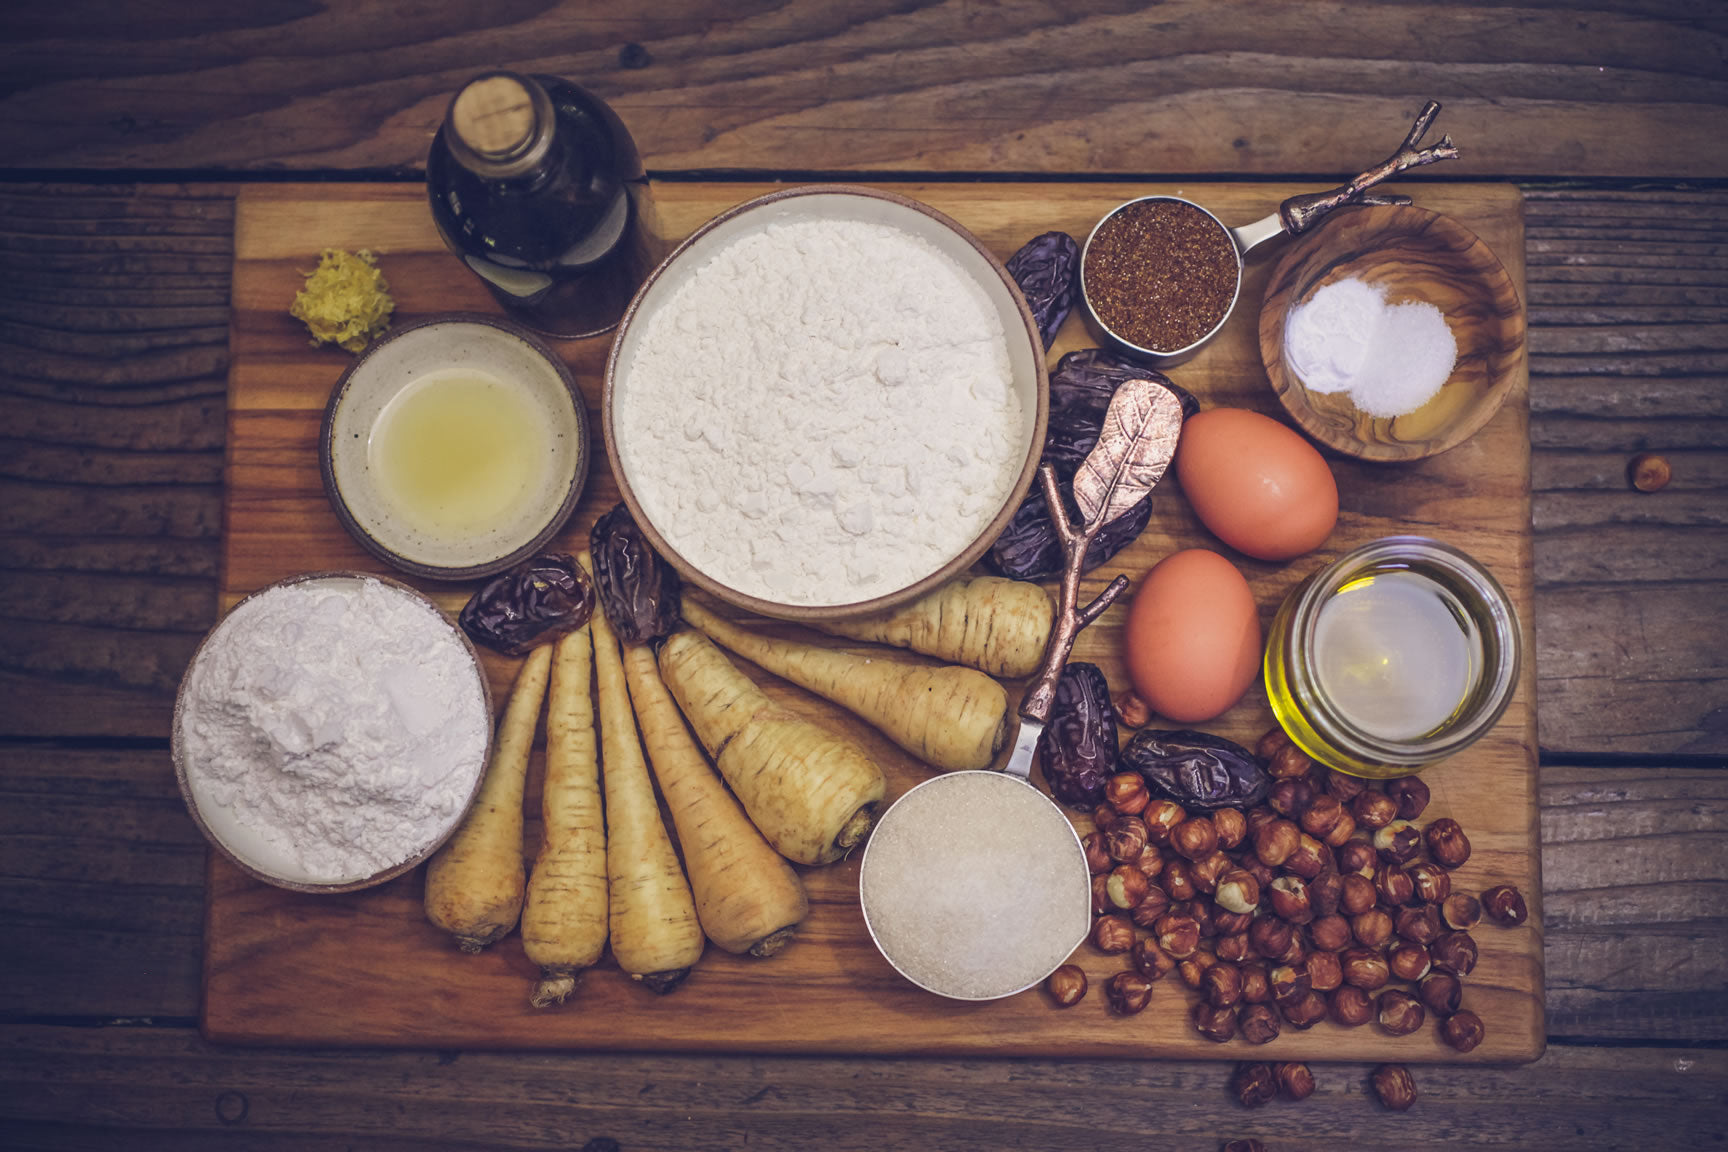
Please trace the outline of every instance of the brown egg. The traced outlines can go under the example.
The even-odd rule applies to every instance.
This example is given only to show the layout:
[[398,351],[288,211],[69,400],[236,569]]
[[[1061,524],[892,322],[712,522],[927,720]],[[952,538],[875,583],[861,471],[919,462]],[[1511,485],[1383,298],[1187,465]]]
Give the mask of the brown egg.
[[1182,488],[1197,516],[1220,540],[1243,553],[1263,560],[1286,560],[1318,548],[1332,532],[1338,513],[1338,490],[1333,476],[1322,455],[1297,432],[1269,417],[1246,409],[1217,408],[1200,413],[1184,423],[1174,465]]
[[1126,662],[1135,692],[1158,714],[1180,724],[1196,724],[1220,715],[1240,700],[1261,670],[1262,636],[1256,605],[1246,580],[1229,560],[1207,549],[1190,549],[1171,554],[1149,571],[1135,595],[1126,626]]

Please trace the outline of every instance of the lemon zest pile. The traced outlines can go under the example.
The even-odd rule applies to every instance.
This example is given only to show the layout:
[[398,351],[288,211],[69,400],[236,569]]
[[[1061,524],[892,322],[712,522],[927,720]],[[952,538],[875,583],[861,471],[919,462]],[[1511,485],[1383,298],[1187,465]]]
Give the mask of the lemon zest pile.
[[363,249],[354,254],[341,249],[324,249],[317,268],[307,278],[305,287],[296,295],[289,313],[305,323],[313,338],[313,344],[333,343],[350,352],[361,352],[370,341],[386,329],[395,306],[387,281],[376,265],[375,254]]

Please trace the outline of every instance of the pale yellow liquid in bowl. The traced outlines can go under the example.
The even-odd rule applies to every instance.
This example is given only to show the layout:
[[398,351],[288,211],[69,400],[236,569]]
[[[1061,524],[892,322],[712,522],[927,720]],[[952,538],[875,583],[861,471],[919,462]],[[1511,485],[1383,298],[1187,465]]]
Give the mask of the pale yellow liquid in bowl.
[[475,369],[454,369],[421,377],[392,399],[379,415],[368,444],[369,463],[381,496],[410,527],[432,539],[452,539],[517,518],[523,505],[541,500],[552,479],[548,472],[552,462],[542,411],[522,388]]

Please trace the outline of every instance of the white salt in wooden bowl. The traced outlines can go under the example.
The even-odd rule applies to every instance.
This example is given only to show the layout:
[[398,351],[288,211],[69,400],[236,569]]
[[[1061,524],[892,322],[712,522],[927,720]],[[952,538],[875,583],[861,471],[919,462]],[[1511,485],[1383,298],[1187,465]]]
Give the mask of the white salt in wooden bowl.
[[[813,185],[787,189],[743,203],[711,220],[682,243],[644,283],[621,322],[607,364],[601,417],[608,458],[625,504],[652,544],[688,581],[728,603],[761,615],[798,620],[832,619],[878,611],[905,603],[941,585],[979,560],[1006,527],[1034,481],[1048,416],[1048,392],[1042,343],[1030,307],[997,256],[950,218],[915,200],[889,192],[844,185]],[[1013,390],[1026,417],[1010,456],[1000,463],[1014,478],[995,507],[951,553],[896,586],[861,595],[848,586],[799,590],[799,596],[780,599],[733,586],[715,574],[711,560],[657,519],[643,493],[637,451],[618,413],[631,396],[635,369],[655,317],[670,306],[675,293],[708,262],[738,239],[782,224],[827,220],[883,225],[931,244],[981,290],[1001,323]],[[736,517],[739,534],[754,530],[746,517]],[[665,421],[684,421],[686,412],[666,411]],[[940,502],[944,494],[931,491],[920,498]],[[737,338],[748,341],[754,334],[740,331]],[[731,514],[722,506],[715,515]]]

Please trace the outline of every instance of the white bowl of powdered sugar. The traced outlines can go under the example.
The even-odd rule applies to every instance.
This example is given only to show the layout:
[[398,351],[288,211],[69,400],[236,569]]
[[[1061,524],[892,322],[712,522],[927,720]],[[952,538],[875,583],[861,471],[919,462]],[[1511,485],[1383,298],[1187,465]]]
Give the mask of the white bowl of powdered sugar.
[[781,191],[740,205],[709,222],[681,245],[643,286],[621,324],[607,367],[603,418],[608,455],[625,500],[652,543],[686,578],[723,599],[763,614],[807,620],[879,610],[924,593],[977,561],[1008,523],[1034,478],[1048,410],[1043,351],[1030,310],[998,259],[953,220],[905,196],[850,186],[814,185]]
[[477,655],[466,638],[431,601],[396,581],[358,573],[315,573],[275,583],[241,600],[202,642],[179,686],[172,733],[172,752],[181,791],[197,824],[214,846],[243,870],[266,882],[302,891],[347,892],[392,879],[422,862],[453,833],[477,795],[491,744],[491,700]]

